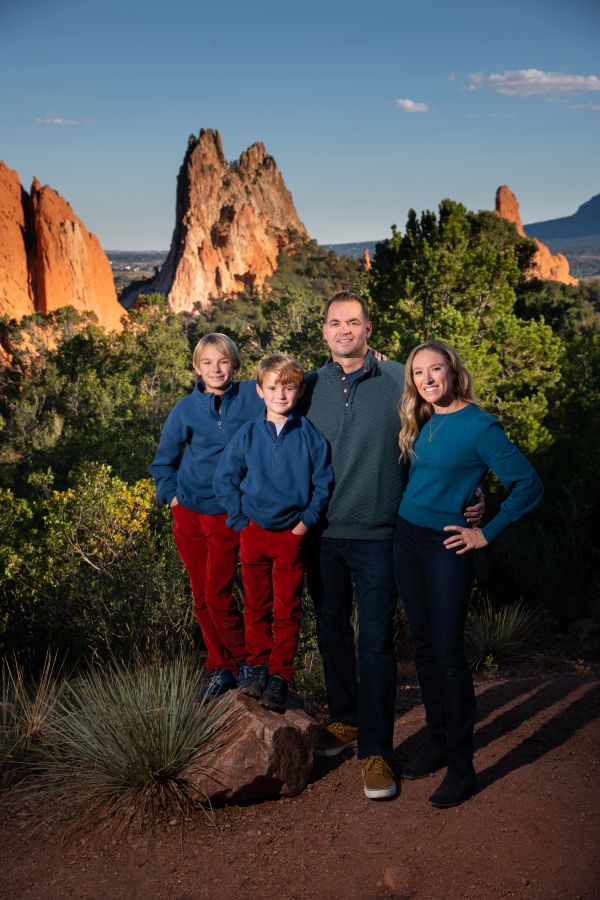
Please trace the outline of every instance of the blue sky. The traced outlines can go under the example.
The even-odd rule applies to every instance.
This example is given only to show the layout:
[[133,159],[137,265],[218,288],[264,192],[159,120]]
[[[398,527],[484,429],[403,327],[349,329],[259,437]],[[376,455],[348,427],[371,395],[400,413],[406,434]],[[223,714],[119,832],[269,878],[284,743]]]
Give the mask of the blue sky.
[[402,228],[409,208],[435,208],[444,196],[459,200],[472,209],[491,208],[498,184],[508,184],[517,194],[525,222],[567,215],[600,190],[600,5],[594,0],[476,0],[404,2],[260,2],[185,0],[4,0],[0,5],[0,158],[18,171],[27,190],[34,175],[63,194],[106,249],[164,249],[169,245],[174,222],[175,183],[189,135],[203,127],[219,129],[229,160],[260,139],[277,160],[309,232],[323,244],[387,237],[392,222]]

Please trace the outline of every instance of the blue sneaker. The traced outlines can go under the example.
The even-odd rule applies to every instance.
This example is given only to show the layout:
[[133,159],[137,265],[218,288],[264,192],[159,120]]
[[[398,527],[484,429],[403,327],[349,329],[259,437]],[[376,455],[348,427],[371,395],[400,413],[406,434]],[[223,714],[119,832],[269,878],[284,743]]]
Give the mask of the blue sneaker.
[[278,712],[283,712],[286,707],[286,702],[288,690],[288,685],[286,680],[281,676],[276,674],[269,677],[266,687],[260,697],[260,701],[261,705]]
[[231,689],[236,688],[236,680],[231,671],[220,668],[216,668],[212,672],[207,673],[207,677],[200,686],[199,691],[203,698],[210,699],[216,697]]
[[246,662],[242,662],[239,666],[239,671],[237,679],[237,685],[242,693],[248,693],[249,689],[251,689],[255,682],[253,666]]
[[259,698],[266,688],[268,675],[268,667],[265,665],[252,666],[248,663],[241,663],[239,669],[239,673],[237,681],[238,687],[243,694],[255,698]]

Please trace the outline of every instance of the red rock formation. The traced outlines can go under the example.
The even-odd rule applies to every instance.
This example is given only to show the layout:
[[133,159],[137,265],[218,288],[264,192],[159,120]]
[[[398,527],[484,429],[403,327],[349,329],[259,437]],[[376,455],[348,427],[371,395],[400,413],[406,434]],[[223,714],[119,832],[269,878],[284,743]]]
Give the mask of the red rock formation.
[[0,313],[7,314],[12,318],[19,318],[35,311],[26,244],[26,204],[23,197],[24,193],[17,172],[8,168],[4,162],[0,161]]
[[[533,259],[532,266],[528,273],[529,277],[544,280],[554,280],[566,284],[577,285],[578,281],[570,275],[568,261],[562,253],[552,254],[549,248],[540,241],[534,238],[529,238],[535,242],[537,249]],[[523,227],[517,200],[512,191],[506,186],[500,186],[496,193],[495,211],[498,215],[514,224],[520,236],[527,237]]]
[[256,143],[243,153],[236,163],[228,164],[224,156],[219,132],[202,129],[198,138],[190,137],[186,154],[178,176],[175,227],[169,254],[158,276],[144,288],[144,292],[158,291],[166,294],[171,308],[176,312],[197,310],[209,306],[210,298],[232,296],[253,288],[260,288],[276,268],[278,254],[293,247],[294,242],[307,240],[309,236],[298,216],[291,196],[274,159],[268,155],[262,143]]
[[47,313],[69,304],[80,311],[95,312],[101,326],[110,331],[121,331],[121,318],[127,315],[117,298],[110,264],[96,237],[88,231],[69,205],[58,193],[34,179],[30,196],[21,187],[17,174],[0,161],[0,311],[18,319],[35,311]]

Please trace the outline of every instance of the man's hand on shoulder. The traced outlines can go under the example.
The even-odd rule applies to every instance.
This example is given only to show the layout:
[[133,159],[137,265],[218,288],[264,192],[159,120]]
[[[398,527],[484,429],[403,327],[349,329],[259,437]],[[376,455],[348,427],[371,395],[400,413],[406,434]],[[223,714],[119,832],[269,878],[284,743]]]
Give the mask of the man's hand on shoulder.
[[389,357],[383,353],[371,347],[367,347],[373,354],[373,355],[378,362],[389,361]]

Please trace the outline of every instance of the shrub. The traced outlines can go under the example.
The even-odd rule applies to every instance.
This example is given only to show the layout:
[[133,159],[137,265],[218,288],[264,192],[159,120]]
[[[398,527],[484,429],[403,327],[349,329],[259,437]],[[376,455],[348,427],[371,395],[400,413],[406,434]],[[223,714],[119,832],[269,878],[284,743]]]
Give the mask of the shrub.
[[477,608],[471,610],[468,614],[465,631],[465,646],[468,663],[477,670],[489,657],[494,660],[518,656],[535,632],[539,623],[538,616],[533,612],[525,608],[521,600],[510,603],[498,610],[494,609],[488,597],[482,600]]
[[97,668],[67,684],[46,724],[44,741],[29,766],[34,786],[49,790],[71,817],[97,821],[131,822],[137,819],[143,826],[146,816],[153,823],[178,814],[187,815],[194,805],[189,785],[183,773],[192,760],[220,736],[231,719],[234,694],[230,692],[210,702],[198,692],[201,676],[192,660],[181,655],[170,661],[138,662],[129,666],[114,661],[106,672]]
[[60,673],[56,666],[55,659],[48,654],[42,669],[40,677],[36,684],[30,685],[26,682],[23,667],[16,661],[11,664],[5,659],[2,664],[0,703],[0,776],[3,782],[9,780],[31,755],[32,748],[44,741],[48,720],[53,714],[62,689]]

